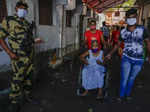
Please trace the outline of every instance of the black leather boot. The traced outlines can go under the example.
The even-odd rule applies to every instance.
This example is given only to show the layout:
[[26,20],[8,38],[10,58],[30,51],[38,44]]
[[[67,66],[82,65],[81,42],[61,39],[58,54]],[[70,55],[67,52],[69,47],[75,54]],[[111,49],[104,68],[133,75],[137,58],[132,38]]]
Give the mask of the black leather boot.
[[20,112],[21,110],[21,105],[18,103],[11,103],[8,108],[8,112]]
[[25,95],[25,101],[26,103],[37,104],[41,104],[39,103],[41,102],[36,99],[31,95]]

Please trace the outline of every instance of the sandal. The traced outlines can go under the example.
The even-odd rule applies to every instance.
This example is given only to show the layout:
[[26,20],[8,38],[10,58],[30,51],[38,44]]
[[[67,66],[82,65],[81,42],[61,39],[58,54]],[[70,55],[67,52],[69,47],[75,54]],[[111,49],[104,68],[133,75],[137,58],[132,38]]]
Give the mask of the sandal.
[[102,95],[101,96],[99,95],[95,98],[98,100],[103,100],[104,99]]
[[87,96],[88,92],[86,91],[79,96],[84,96],[82,97]]

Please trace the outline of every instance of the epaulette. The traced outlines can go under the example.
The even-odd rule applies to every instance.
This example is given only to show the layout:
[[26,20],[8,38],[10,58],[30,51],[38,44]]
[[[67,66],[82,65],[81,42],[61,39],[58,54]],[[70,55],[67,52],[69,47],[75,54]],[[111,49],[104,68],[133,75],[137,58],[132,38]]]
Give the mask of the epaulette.
[[10,25],[9,27],[9,21],[16,21],[16,20],[15,16],[8,16],[5,18],[7,22],[7,26],[9,29]]

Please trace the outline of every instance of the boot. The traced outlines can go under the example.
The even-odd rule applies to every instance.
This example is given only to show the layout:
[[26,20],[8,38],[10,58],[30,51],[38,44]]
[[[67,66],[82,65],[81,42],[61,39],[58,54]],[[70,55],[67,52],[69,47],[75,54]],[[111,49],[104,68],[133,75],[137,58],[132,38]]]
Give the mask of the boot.
[[18,103],[11,103],[8,108],[8,112],[20,112],[21,110],[21,105]]
[[25,95],[25,99],[24,97],[26,103],[36,104],[34,105],[39,104],[40,104],[40,102],[30,95]]

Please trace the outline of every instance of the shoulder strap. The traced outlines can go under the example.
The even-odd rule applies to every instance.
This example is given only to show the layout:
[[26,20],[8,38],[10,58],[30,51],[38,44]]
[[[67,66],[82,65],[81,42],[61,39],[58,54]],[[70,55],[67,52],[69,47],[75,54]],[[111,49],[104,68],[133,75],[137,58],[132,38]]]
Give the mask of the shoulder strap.
[[7,16],[6,18],[8,30],[10,28],[9,21],[14,20],[12,21],[16,21],[16,18],[13,16]]
[[15,16],[7,16],[6,19],[7,23],[7,27],[10,28],[9,22],[11,21],[15,21],[19,23],[20,25],[24,25],[23,24],[21,21],[17,20]]

